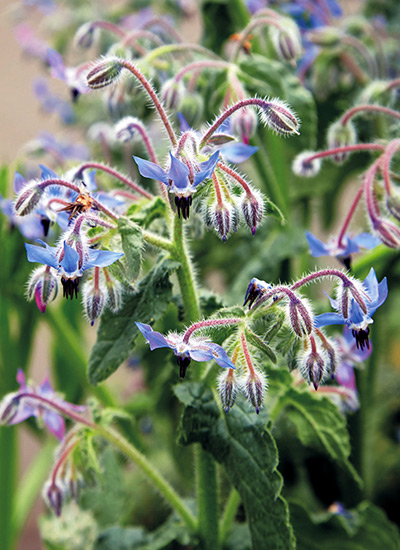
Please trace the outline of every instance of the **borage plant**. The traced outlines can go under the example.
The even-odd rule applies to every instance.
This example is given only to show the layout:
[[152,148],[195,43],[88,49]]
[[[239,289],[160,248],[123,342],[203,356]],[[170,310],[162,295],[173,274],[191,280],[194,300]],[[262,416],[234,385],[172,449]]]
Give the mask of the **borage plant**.
[[[38,264],[27,278],[26,295],[44,315],[57,336],[54,371],[69,401],[58,396],[47,379],[38,387],[28,381],[14,358],[12,368],[20,388],[10,379],[0,410],[1,423],[13,426],[33,416],[60,440],[49,473],[33,469],[34,488],[44,481],[42,494],[53,514],[41,522],[41,535],[48,548],[128,548],[278,549],[327,547],[332,536],[338,545],[361,544],[368,550],[377,536],[391,549],[399,543],[396,528],[373,502],[373,484],[366,460],[367,400],[372,399],[377,358],[361,376],[355,367],[368,360],[380,332],[371,330],[374,315],[387,300],[389,271],[373,260],[397,264],[386,247],[398,250],[400,240],[395,158],[399,145],[394,128],[364,128],[359,141],[352,118],[365,114],[400,119],[395,105],[376,105],[365,92],[355,106],[348,104],[393,62],[384,53],[385,38],[366,21],[358,37],[345,18],[337,28],[329,25],[340,15],[338,6],[287,4],[286,11],[232,1],[223,16],[234,25],[222,53],[214,36],[214,49],[183,41],[167,18],[141,13],[136,20],[110,13],[76,27],[76,19],[61,5],[48,17],[65,17],[67,29],[75,29],[75,47],[96,49],[101,56],[68,68],[62,54],[27,36],[27,29],[17,29],[26,51],[46,61],[52,76],[65,82],[72,93],[75,117],[87,130],[93,153],[84,152],[79,165],[70,162],[82,153],[43,135],[35,146],[50,156],[51,168],[34,169],[23,163],[14,178],[15,201],[2,199],[3,212],[31,243],[25,243],[28,262]],[[377,155],[366,171],[337,235],[326,244],[308,231],[307,239],[313,256],[335,256],[343,265],[314,268],[305,253],[311,198],[335,187],[338,171],[309,188],[299,178],[317,176],[325,157],[341,165],[357,151]],[[327,149],[316,151],[316,96],[320,110],[330,89],[314,76],[330,66],[328,52],[338,65],[338,85],[348,108],[327,132]],[[90,386],[82,373],[81,325],[73,305],[81,298],[85,317],[99,328],[87,369]],[[23,522],[19,499],[8,485],[12,505],[3,518],[8,550]],[[118,393],[101,384],[125,362],[125,404]],[[354,235],[348,231],[363,196],[371,229]],[[65,103],[54,102],[46,85],[37,88],[41,106],[49,105],[65,119]],[[221,297],[207,290],[207,280],[224,275]],[[322,297],[311,283],[325,284],[333,281],[335,297]],[[144,477],[160,494],[148,494],[137,482]],[[68,403],[88,393],[96,394],[85,406]],[[60,287],[69,304],[54,304]],[[319,480],[319,468],[327,471],[332,484]],[[362,249],[372,250],[354,264],[351,259]],[[137,466],[128,472],[118,453]],[[397,79],[385,81],[385,91],[396,89]],[[343,336],[324,327],[344,325]],[[352,98],[347,81],[351,80],[355,92]],[[160,507],[160,496],[172,512]],[[329,220],[336,213],[329,203]],[[13,453],[3,457],[7,467]]]

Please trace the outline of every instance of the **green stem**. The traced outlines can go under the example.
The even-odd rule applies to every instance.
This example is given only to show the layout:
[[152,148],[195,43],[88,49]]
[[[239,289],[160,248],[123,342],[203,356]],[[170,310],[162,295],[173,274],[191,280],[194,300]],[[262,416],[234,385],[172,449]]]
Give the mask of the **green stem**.
[[174,252],[175,249],[173,244],[167,239],[163,238],[156,234],[146,230],[142,230],[142,234],[145,241],[149,244],[169,252]]
[[219,538],[218,533],[219,529],[218,520],[218,494],[216,466],[213,457],[198,444],[195,449],[196,465],[196,482],[197,494],[198,516],[198,531],[201,537],[205,550],[218,550],[219,545],[218,542]]
[[181,264],[177,274],[185,311],[185,317],[187,322],[193,322],[198,320],[200,316],[200,311],[199,300],[195,282],[193,270],[187,249],[184,235],[183,220],[175,215],[173,225],[174,259],[177,259]]
[[14,427],[10,428],[6,427],[0,427],[0,488],[1,492],[0,507],[0,520],[1,548],[4,550],[12,550],[14,546],[13,543],[14,536],[12,518],[15,507],[15,499],[16,471],[18,462],[17,457],[16,431]]
[[97,433],[114,445],[125,455],[143,471],[151,482],[159,491],[181,518],[190,530],[196,531],[196,521],[179,496],[169,483],[162,476],[148,461],[144,455],[143,455],[116,431],[112,428],[96,425],[94,429]]
[[153,50],[144,58],[143,57],[143,62],[151,63],[157,58],[166,54],[180,52],[186,53],[189,51],[195,51],[203,54],[209,57],[216,59],[221,59],[219,56],[210,50],[199,45],[192,43],[187,44],[183,43],[178,44],[170,44],[164,45]]
[[238,492],[233,488],[226,504],[223,516],[220,523],[220,541],[222,545],[225,542],[230,532],[239,506],[241,502],[241,498]]

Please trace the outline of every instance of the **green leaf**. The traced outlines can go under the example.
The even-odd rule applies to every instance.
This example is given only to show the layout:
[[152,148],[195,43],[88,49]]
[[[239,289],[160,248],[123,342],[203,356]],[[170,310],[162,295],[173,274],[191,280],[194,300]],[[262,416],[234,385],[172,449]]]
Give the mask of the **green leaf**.
[[149,227],[154,220],[160,218],[165,218],[166,204],[161,197],[156,197],[152,200],[148,201],[144,204],[140,203],[135,203],[130,206],[128,210],[128,217],[134,222],[139,224],[145,228]]
[[124,258],[126,267],[127,283],[132,284],[136,281],[140,270],[142,257],[143,239],[141,230],[139,226],[123,216],[118,219],[118,230],[121,236],[122,247],[124,252]]
[[304,508],[296,503],[290,504],[291,517],[297,540],[297,550],[355,550],[375,550],[380,547],[386,550],[398,550],[400,546],[400,540],[399,533],[395,525],[390,522],[382,510],[367,501],[363,501],[354,509],[349,510],[345,515],[338,515],[331,513],[315,514],[310,516]]
[[117,314],[107,311],[102,315],[97,337],[97,341],[93,348],[89,362],[88,373],[89,379],[92,384],[97,384],[110,376],[128,356],[133,349],[135,340],[139,332],[134,321],[149,323],[160,318],[165,312],[171,300],[172,294],[172,286],[169,280],[170,274],[180,266],[178,262],[165,258],[154,266],[145,278],[140,281],[137,291],[126,297],[123,307]]
[[247,337],[248,341],[258,349],[267,355],[272,362],[276,363],[277,359],[275,354],[271,347],[261,338],[250,329],[246,328],[245,332]]
[[325,397],[321,397],[309,391],[291,387],[287,387],[280,397],[271,415],[274,420],[283,409],[285,417],[291,421],[296,428],[298,437],[303,444],[323,452],[339,463],[357,482],[361,483],[360,477],[349,460],[351,448],[349,436],[346,425],[346,419],[341,415],[337,406]]
[[285,218],[282,212],[275,203],[268,199],[264,199],[265,214],[270,215],[276,217],[280,222],[283,226],[286,222]]
[[212,454],[215,460],[224,466],[227,478],[239,493],[245,508],[251,534],[253,550],[265,550],[267,540],[268,547],[277,550],[289,550],[295,547],[294,538],[290,524],[287,504],[280,494],[282,487],[282,477],[277,470],[278,458],[276,444],[269,431],[265,429],[265,413],[258,415],[249,409],[249,405],[240,397],[234,408],[226,415],[215,402],[211,390],[198,383],[184,383],[175,387],[175,394],[185,406],[180,427],[180,442],[184,444],[199,442],[205,450]]
[[148,535],[143,528],[135,527],[126,528],[118,526],[112,526],[100,533],[94,546],[94,550],[136,550],[144,548],[148,540]]

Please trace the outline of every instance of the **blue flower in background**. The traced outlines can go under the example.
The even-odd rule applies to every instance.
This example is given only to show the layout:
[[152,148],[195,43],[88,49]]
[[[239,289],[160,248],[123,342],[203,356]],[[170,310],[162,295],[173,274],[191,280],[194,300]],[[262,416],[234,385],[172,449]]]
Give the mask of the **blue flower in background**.
[[173,350],[177,358],[177,361],[180,368],[180,377],[184,378],[187,368],[192,360],[200,362],[214,359],[221,367],[235,369],[234,365],[223,348],[207,339],[208,338],[191,338],[189,342],[183,342],[183,334],[179,335],[174,332],[165,337],[160,333],[153,330],[150,325],[136,322],[137,327],[146,339],[150,346],[151,350],[168,347]]
[[161,167],[154,163],[135,156],[133,157],[139,169],[140,174],[144,177],[160,181],[168,187],[170,192],[175,194],[175,202],[178,212],[178,216],[182,213],[182,217],[186,220],[189,216],[189,210],[192,203],[192,194],[196,192],[196,187],[205,180],[211,178],[213,172],[219,160],[219,151],[215,151],[208,160],[199,164],[193,174],[190,174],[190,170],[186,164],[178,159],[170,152],[170,168],[168,172],[162,169]]
[[337,237],[325,244],[311,233],[307,230],[306,237],[310,248],[310,252],[313,257],[330,256],[336,257],[340,261],[350,270],[351,258],[351,254],[360,251],[360,248],[368,249],[372,249],[382,243],[378,238],[371,234],[366,232],[351,238],[346,235],[342,240],[342,244],[339,248]]
[[89,248],[87,255],[81,255],[74,249],[64,242],[63,247],[51,247],[42,241],[38,240],[38,242],[44,246],[33,245],[25,243],[28,261],[40,263],[54,268],[61,276],[61,280],[64,291],[64,297],[73,299],[74,293],[77,298],[79,283],[79,279],[87,269],[95,267],[106,267],[112,264],[123,256],[123,253],[99,250]]
[[340,360],[335,377],[340,385],[357,392],[354,370],[355,364],[365,362],[372,353],[372,345],[366,346],[362,349],[359,348],[353,336],[351,329],[344,325],[343,335],[336,338],[340,357]]
[[61,441],[65,433],[65,422],[63,416],[52,408],[51,403],[57,405],[70,412],[84,412],[86,407],[72,404],[65,401],[56,395],[48,379],[46,377],[39,387],[32,387],[26,384],[25,374],[20,368],[17,374],[17,381],[20,386],[18,391],[5,397],[1,407],[0,420],[9,425],[13,425],[22,422],[30,417],[35,417],[42,420],[50,432]]
[[33,88],[35,95],[39,101],[42,108],[45,112],[58,114],[58,115],[65,124],[72,124],[75,120],[75,114],[71,104],[51,92],[47,84],[46,80],[42,78],[37,78],[33,84]]
[[[352,298],[349,305],[349,314],[346,319],[341,313],[325,313],[315,317],[315,326],[319,328],[330,325],[341,324],[345,325],[352,330],[352,334],[356,341],[356,346],[363,351],[365,346],[369,350],[369,324],[373,323],[372,317],[378,308],[385,302],[388,292],[386,276],[379,284],[374,270],[372,267],[362,286],[366,297],[365,302],[367,311],[365,314],[357,302]],[[338,311],[339,306],[337,301],[330,298],[331,304]]]

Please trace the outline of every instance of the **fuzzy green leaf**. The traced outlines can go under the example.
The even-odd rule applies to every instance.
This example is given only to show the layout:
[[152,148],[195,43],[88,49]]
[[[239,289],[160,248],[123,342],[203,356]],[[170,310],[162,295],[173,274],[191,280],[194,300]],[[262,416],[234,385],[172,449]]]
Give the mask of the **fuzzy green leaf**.
[[276,363],[277,359],[275,354],[271,347],[261,338],[250,329],[246,329],[245,331],[248,341],[258,349],[268,356],[270,360],[274,363]]
[[290,420],[296,428],[299,439],[305,445],[326,453],[341,466],[360,484],[360,478],[349,460],[351,448],[349,436],[346,425],[346,420],[340,413],[337,407],[327,398],[318,396],[309,391],[287,386],[286,389],[281,395],[271,415],[274,420],[283,409],[286,418]]
[[240,397],[234,408],[226,415],[216,403],[211,390],[201,384],[186,383],[175,386],[175,393],[185,407],[181,421],[180,434],[180,442],[184,444],[199,442],[207,452],[211,453],[215,460],[224,466],[227,477],[239,493],[245,508],[251,534],[253,550],[265,550],[267,541],[269,547],[275,550],[289,550],[295,547],[294,538],[290,524],[287,504],[280,494],[282,487],[282,478],[277,470],[278,458],[276,444],[270,433],[265,427],[265,413],[258,415],[249,409],[249,405]]
[[137,291],[126,297],[122,308],[117,314],[107,311],[102,315],[97,337],[97,341],[93,348],[89,362],[88,375],[91,383],[96,384],[108,378],[128,356],[133,349],[135,340],[139,332],[134,321],[149,323],[158,319],[164,314],[171,300],[172,294],[172,286],[169,280],[170,274],[179,266],[178,262],[169,259],[165,259],[155,265],[145,278],[140,281]]
[[129,219],[121,216],[118,220],[118,230],[121,236],[122,247],[124,252],[124,257],[126,268],[127,282],[132,285],[137,279],[140,270],[142,257],[143,239],[141,230],[139,226],[129,220]]
[[297,538],[297,550],[347,550],[375,550],[380,547],[386,550],[398,550],[400,546],[400,540],[399,533],[395,525],[390,522],[383,511],[367,501],[363,501],[356,508],[345,512],[345,515],[336,515],[332,513],[316,514],[311,518],[305,509],[297,503],[290,505],[292,522]]

